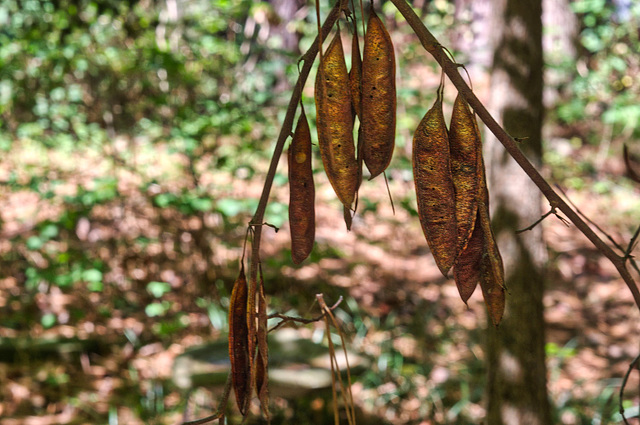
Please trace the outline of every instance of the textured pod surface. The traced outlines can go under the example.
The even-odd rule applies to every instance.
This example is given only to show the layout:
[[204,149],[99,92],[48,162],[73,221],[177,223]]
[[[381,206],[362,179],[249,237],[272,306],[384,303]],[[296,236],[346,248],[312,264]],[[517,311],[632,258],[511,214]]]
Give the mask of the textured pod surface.
[[455,192],[456,206],[456,216],[458,235],[458,250],[461,251],[467,244],[472,234],[476,222],[478,203],[479,179],[478,167],[482,164],[478,158],[479,152],[482,148],[480,137],[475,119],[463,97],[459,93],[455,100],[452,113],[449,135],[451,170]]
[[319,147],[325,171],[333,188],[343,205],[350,208],[354,200],[358,178],[358,173],[353,136],[353,125],[349,76],[347,72],[342,45],[339,33],[337,33],[327,50],[319,67],[315,85],[315,100],[316,104]]
[[482,231],[482,227],[479,222],[480,218],[476,209],[476,222],[472,234],[465,247],[460,253],[454,265],[453,273],[456,285],[462,300],[466,304],[476,288],[481,276],[481,271],[482,259],[484,252],[484,235]]
[[393,45],[389,35],[383,23],[371,7],[364,43],[362,70],[362,110],[361,119],[363,131],[363,156],[364,162],[371,174],[371,179],[382,173],[388,166],[392,157],[395,141],[396,111],[395,58]]
[[441,272],[446,276],[453,264],[457,254],[457,236],[454,187],[450,167],[450,154],[447,130],[443,115],[441,99],[439,97],[432,107],[426,114],[418,126],[414,135],[412,160],[419,218],[426,238],[435,260]]
[[484,170],[484,164],[481,162],[480,177],[480,186],[478,210],[479,225],[481,226],[484,237],[484,253],[482,258],[480,284],[488,311],[490,317],[494,326],[498,326],[504,313],[505,305],[505,301],[504,268],[502,258],[491,227],[489,209],[489,199]]
[[243,264],[239,275],[234,284],[231,296],[229,310],[229,354],[231,366],[232,382],[239,410],[244,416],[246,413],[246,401],[249,396],[250,376],[250,371],[248,341],[247,312],[248,288]]
[[356,24],[354,24],[354,33],[352,39],[352,53],[351,68],[349,72],[350,89],[351,91],[352,107],[353,115],[361,118],[361,103],[362,89],[361,85],[362,81],[362,61]]
[[304,109],[301,107],[301,112],[288,153],[289,181],[290,190],[289,213],[289,220],[291,235],[291,252],[293,263],[298,264],[308,257],[313,247],[315,236],[315,192],[311,160],[312,156],[310,131]]
[[479,205],[480,224],[485,234],[485,251],[482,260],[480,283],[487,308],[493,324],[497,327],[500,322],[504,312],[505,304],[504,270],[501,256],[491,229],[488,210],[484,205]]
[[260,269],[260,284],[258,290],[258,329],[257,334],[258,352],[256,361],[255,374],[256,389],[263,413],[268,419],[270,415],[268,406],[269,404],[268,381],[268,347],[267,343],[268,325],[267,309],[262,272]]

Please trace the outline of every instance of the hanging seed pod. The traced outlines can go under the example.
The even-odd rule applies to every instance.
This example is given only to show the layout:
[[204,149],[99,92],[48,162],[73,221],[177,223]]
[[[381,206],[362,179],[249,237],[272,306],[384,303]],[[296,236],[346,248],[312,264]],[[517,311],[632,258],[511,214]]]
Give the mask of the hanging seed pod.
[[312,156],[311,149],[311,136],[303,105],[301,105],[301,112],[288,153],[290,197],[289,208],[289,220],[291,232],[291,251],[293,263],[298,264],[308,257],[314,245],[315,233],[315,192],[311,160]]
[[384,24],[376,14],[372,3],[365,36],[362,69],[362,112],[361,117],[363,132],[363,159],[371,175],[370,180],[382,173],[388,166],[392,157],[395,141],[396,113],[395,60],[393,44]]
[[414,135],[412,161],[417,200],[418,212],[422,228],[437,265],[445,277],[453,264],[457,254],[457,236],[455,202],[455,195],[450,166],[450,154],[447,130],[442,110],[442,102],[440,92],[432,108],[428,111],[418,126]]
[[231,296],[229,310],[229,354],[231,366],[232,382],[238,407],[243,416],[246,415],[247,398],[249,397],[250,383],[250,369],[248,343],[247,310],[248,292],[247,283],[244,271],[244,265],[242,265],[240,273],[234,284]]
[[482,149],[480,137],[475,119],[463,97],[459,93],[454,102],[449,133],[449,138],[451,169],[455,192],[457,228],[458,232],[458,251],[462,250],[467,244],[473,232],[477,216],[479,182],[478,163],[478,150]]
[[357,116],[361,119],[361,103],[362,89],[361,85],[362,79],[362,63],[357,27],[354,20],[354,31],[352,39],[352,53],[351,68],[349,73],[349,77],[351,94],[353,119]]
[[505,297],[504,268],[502,258],[491,227],[489,209],[489,199],[483,162],[481,161],[479,202],[478,207],[479,225],[481,226],[484,237],[484,254],[482,258],[480,284],[487,309],[493,324],[497,327],[500,322],[504,312],[505,306]]
[[269,402],[268,383],[268,347],[267,343],[268,323],[266,300],[264,290],[264,283],[261,267],[260,270],[260,284],[258,290],[258,329],[257,333],[258,351],[256,360],[255,377],[256,391],[258,395],[263,413],[268,419],[270,415],[268,407]]
[[315,100],[316,104],[319,147],[325,171],[332,186],[338,197],[345,207],[350,208],[354,200],[358,178],[358,174],[353,135],[353,123],[351,113],[351,96],[349,86],[349,76],[347,72],[341,40],[338,32],[323,56],[318,71],[315,84]]
[[476,223],[474,227],[473,232],[466,246],[460,253],[454,265],[453,272],[455,282],[462,300],[466,304],[468,300],[475,290],[479,281],[481,274],[482,259],[485,245],[483,233],[478,210],[476,213]]

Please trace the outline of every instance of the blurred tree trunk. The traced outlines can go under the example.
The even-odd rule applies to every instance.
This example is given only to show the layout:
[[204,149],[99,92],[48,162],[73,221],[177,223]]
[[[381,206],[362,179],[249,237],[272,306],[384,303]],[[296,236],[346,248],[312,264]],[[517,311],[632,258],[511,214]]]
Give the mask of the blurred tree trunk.
[[[494,227],[505,262],[507,290],[507,307],[505,316],[499,328],[488,325],[488,401],[487,424],[527,425],[552,424],[546,384],[545,347],[543,308],[543,269],[546,258],[541,225],[519,235],[514,232],[528,226],[541,217],[541,195],[536,187],[493,137],[488,137],[485,145]],[[542,0],[494,0],[492,4],[492,21],[488,27],[494,52],[491,79],[490,109],[493,115],[513,137],[522,138],[521,148],[534,164],[540,164],[543,109]]]
[[577,60],[579,43],[578,39],[579,27],[578,20],[570,5],[570,0],[543,0],[543,25],[545,29],[543,39],[544,60],[546,67],[544,78],[544,104],[546,108],[553,108],[558,101],[564,88],[574,77],[577,72],[575,64]]

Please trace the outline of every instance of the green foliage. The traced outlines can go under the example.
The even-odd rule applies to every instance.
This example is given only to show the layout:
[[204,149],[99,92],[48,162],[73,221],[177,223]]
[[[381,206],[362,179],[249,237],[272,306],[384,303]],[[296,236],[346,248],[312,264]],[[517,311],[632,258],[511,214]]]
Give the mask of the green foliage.
[[[577,13],[581,23],[579,40],[582,50],[577,65],[571,61],[560,62],[557,67],[570,70],[571,84],[566,88],[565,97],[566,101],[557,105],[557,116],[563,123],[573,123],[584,120],[598,122],[601,118],[604,123],[613,127],[613,136],[621,135],[625,138],[640,136],[640,106],[637,101],[640,94],[640,88],[634,82],[640,70],[640,65],[636,53],[640,48],[640,41],[637,29],[637,23],[640,18],[640,5],[636,2],[630,2],[629,9],[617,10],[614,3],[601,0],[582,0],[571,3],[573,10]],[[599,143],[602,136],[598,134],[589,134],[589,142]]]

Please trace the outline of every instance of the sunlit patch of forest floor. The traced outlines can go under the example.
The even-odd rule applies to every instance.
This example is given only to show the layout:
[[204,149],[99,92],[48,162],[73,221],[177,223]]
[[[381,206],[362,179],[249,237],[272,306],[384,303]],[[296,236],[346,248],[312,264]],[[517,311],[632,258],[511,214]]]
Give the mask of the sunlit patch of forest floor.
[[[173,359],[189,347],[224,337],[228,296],[237,273],[246,227],[261,189],[262,167],[251,177],[233,176],[202,167],[197,184],[180,171],[180,158],[156,144],[150,158],[138,158],[139,164],[153,158],[154,166],[138,171],[119,166],[109,155],[75,153],[70,162],[54,151],[33,151],[19,147],[4,157],[0,169],[2,206],[0,248],[0,332],[3,354],[0,358],[0,421],[1,425],[83,423],[175,423],[181,420],[188,396],[170,382]],[[290,261],[286,209],[273,208],[264,219],[281,227],[279,232],[264,228],[262,254],[266,288],[271,310],[311,318],[319,313],[314,294],[323,293],[328,304],[345,297],[336,313],[352,349],[371,358],[373,364],[353,385],[355,401],[365,414],[392,424],[477,423],[483,416],[484,347],[483,332],[487,325],[479,289],[466,307],[459,297],[454,282],[438,273],[417,220],[411,170],[393,162],[388,175],[395,206],[393,213],[382,178],[363,183],[352,231],[347,233],[339,204],[322,172],[316,173],[317,197],[316,245],[310,258],[298,267]],[[612,265],[573,227],[551,216],[542,222],[548,249],[549,264],[545,307],[550,394],[559,423],[596,423],[596,418],[615,418],[621,380],[640,349],[637,339],[639,314],[630,293]],[[639,189],[624,178],[620,155],[604,155],[596,149],[559,138],[551,141],[545,173],[562,186],[578,208],[625,248],[640,217]],[[273,401],[274,414],[291,422],[312,416],[317,423],[333,423],[325,399]],[[217,402],[208,389],[197,389],[189,395],[190,416],[204,416]],[[632,373],[625,394],[628,405],[638,405],[639,376]],[[288,204],[286,181],[279,179],[271,197],[275,206]],[[323,323],[300,327],[299,334],[311,338]],[[54,342],[41,347],[43,338]]]

